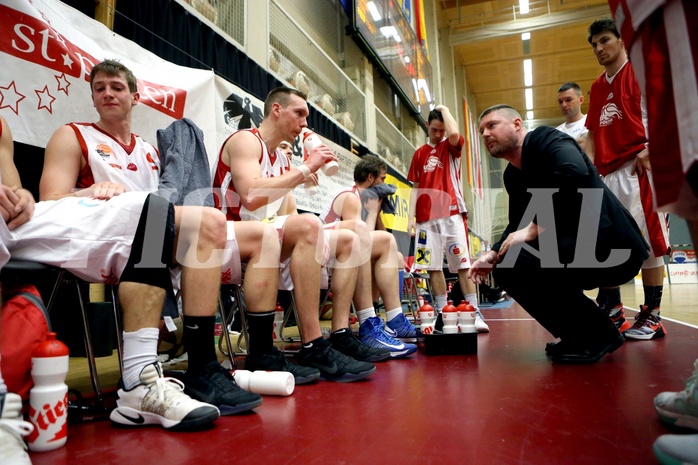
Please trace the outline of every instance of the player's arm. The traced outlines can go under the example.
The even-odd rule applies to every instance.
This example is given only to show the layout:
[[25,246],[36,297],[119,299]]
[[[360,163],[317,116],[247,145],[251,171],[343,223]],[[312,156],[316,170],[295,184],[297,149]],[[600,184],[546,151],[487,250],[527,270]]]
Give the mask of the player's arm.
[[594,159],[594,152],[595,150],[593,133],[592,130],[589,130],[586,135],[586,139],[585,143],[582,147],[589,158],[593,163]]
[[414,236],[416,232],[415,227],[416,203],[417,203],[419,183],[414,181],[412,187],[410,191],[410,196],[408,218],[407,232],[411,235]]
[[295,197],[291,191],[285,197],[277,213],[280,216],[298,214],[297,207],[295,200]]
[[458,146],[460,139],[460,134],[458,130],[458,126],[455,119],[448,108],[444,105],[437,105],[434,109],[441,112],[444,122],[446,132],[449,143],[453,146]]
[[3,185],[0,194],[0,209],[2,209],[2,215],[7,223],[9,229],[11,230],[22,224],[26,223],[33,215],[35,202],[31,193],[27,190],[22,188],[21,181],[13,159],[14,150],[13,141],[10,129],[5,119],[0,117],[0,123],[2,126],[2,133],[0,137],[0,172],[2,176]]
[[[262,154],[262,149],[258,138],[253,134],[247,131],[242,131],[228,139],[223,149],[222,160],[229,167],[234,184],[244,207],[249,210],[255,210],[283,197],[297,186],[304,182],[307,174],[316,172],[327,157],[337,159],[333,152],[328,148],[321,146],[313,150],[310,157],[299,167],[292,168],[281,176],[270,178],[263,177],[259,160]],[[327,154],[325,150],[332,154]]]

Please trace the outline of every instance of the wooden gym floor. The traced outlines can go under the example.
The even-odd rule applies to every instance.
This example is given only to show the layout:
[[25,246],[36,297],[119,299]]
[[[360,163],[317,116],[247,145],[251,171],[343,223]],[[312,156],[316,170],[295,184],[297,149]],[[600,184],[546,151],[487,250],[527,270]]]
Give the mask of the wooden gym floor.
[[[229,461],[253,464],[372,464],[376,463],[531,464],[655,464],[651,445],[658,435],[672,431],[658,421],[652,405],[653,396],[664,390],[681,390],[698,354],[698,285],[665,285],[662,313],[668,337],[651,341],[631,341],[596,364],[584,366],[557,365],[550,362],[542,348],[552,338],[516,304],[508,309],[483,311],[492,332],[478,336],[478,355],[427,356],[419,352],[404,360],[379,363],[377,372],[365,380],[344,384],[322,381],[297,388],[291,397],[265,397],[263,405],[252,413],[220,418],[211,429],[197,432],[175,433],[158,428],[122,429],[112,427],[108,421],[93,421],[70,425],[67,445],[57,451],[30,454],[35,465],[69,465],[86,463],[117,464],[140,463],[216,465]],[[89,390],[85,359],[72,359],[68,385]],[[113,387],[119,371],[116,356],[98,360],[104,384]],[[636,309],[642,301],[642,286],[625,285],[622,292],[625,305]]]

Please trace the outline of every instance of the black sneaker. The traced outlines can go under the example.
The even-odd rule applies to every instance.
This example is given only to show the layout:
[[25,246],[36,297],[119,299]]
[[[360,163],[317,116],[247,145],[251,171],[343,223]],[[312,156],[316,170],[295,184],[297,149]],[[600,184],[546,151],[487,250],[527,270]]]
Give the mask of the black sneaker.
[[359,361],[372,362],[382,361],[391,357],[391,351],[387,348],[381,348],[371,347],[360,342],[354,335],[352,331],[348,329],[340,333],[332,333],[330,336],[330,342],[332,347],[343,354]]
[[299,365],[318,368],[321,373],[321,378],[339,382],[347,382],[359,380],[375,372],[376,368],[372,363],[359,361],[347,356],[332,348],[331,344],[326,339],[321,339],[310,348],[303,347],[298,354],[297,358]]
[[245,369],[252,371],[258,370],[273,371],[283,371],[293,373],[295,384],[297,385],[309,383],[319,379],[321,374],[319,369],[315,368],[297,365],[290,362],[284,355],[284,354],[275,347],[273,347],[272,352],[268,354],[256,355],[248,354],[245,361]]
[[216,361],[210,361],[203,370],[194,375],[184,377],[184,392],[194,399],[214,405],[219,408],[221,415],[229,415],[239,413],[253,409],[262,404],[262,397],[258,394],[246,391],[239,387],[230,372],[224,368]]

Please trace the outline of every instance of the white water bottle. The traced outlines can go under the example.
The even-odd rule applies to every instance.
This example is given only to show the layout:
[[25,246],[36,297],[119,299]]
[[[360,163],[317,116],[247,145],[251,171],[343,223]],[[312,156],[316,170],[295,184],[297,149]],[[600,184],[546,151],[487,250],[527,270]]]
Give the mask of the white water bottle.
[[295,380],[293,376],[290,372],[282,371],[259,371],[235,370],[233,373],[234,378],[239,387],[247,391],[263,395],[268,395],[287,396],[293,393],[295,386]]
[[[319,146],[324,145],[317,134],[305,128],[304,128],[301,134],[304,148],[304,160],[306,160],[313,149]],[[339,169],[338,161],[328,160],[320,167],[323,173],[328,176],[332,176],[336,174]]]
[[65,381],[69,366],[69,354],[67,346],[56,339],[56,333],[49,332],[45,341],[38,345],[32,354],[32,377],[34,385],[30,392],[30,407],[29,411],[30,421],[34,425],[34,430],[27,439],[30,451],[49,451],[62,447],[67,441],[67,395],[68,389]]
[[273,332],[272,337],[275,342],[282,340],[283,322],[285,314],[284,308],[277,302],[275,307],[273,327]]

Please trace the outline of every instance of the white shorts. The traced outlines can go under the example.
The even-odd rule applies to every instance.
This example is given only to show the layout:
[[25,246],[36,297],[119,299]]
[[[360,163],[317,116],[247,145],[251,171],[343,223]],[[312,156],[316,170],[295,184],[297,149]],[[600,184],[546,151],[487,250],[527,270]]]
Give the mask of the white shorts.
[[36,203],[34,215],[30,221],[10,232],[4,221],[0,221],[0,239],[9,251],[13,259],[33,261],[62,268],[89,282],[111,284],[117,283],[131,255],[131,248],[148,192],[126,192],[107,201],[88,198],[68,197],[55,201],[44,201]]
[[457,214],[448,217],[431,220],[417,224],[415,240],[415,254],[414,263],[411,271],[420,270],[443,270],[443,257],[445,252],[449,271],[455,273],[462,269],[467,269],[471,266],[468,241],[466,233],[467,229],[467,222],[464,215]]
[[[333,230],[336,226],[336,222],[323,225],[324,239],[324,243],[321,262],[322,270],[320,287],[324,289],[328,288],[328,274],[326,266],[329,261],[330,251],[330,235],[329,231]],[[294,286],[291,278],[290,261],[290,257],[280,263],[279,272],[279,289],[288,291],[293,290]],[[286,221],[290,215],[286,215],[271,218],[263,221],[273,225],[279,235],[279,240],[283,242],[283,229]]]
[[603,181],[632,215],[644,237],[651,246],[650,259],[659,257],[668,254],[670,245],[666,220],[664,213],[658,213],[653,210],[653,198],[651,172],[647,172],[647,176],[630,175],[634,160],[625,164],[613,172],[603,177]]
[[227,225],[226,246],[223,255],[223,263],[221,269],[221,284],[242,284],[242,270],[239,247],[236,239],[234,226],[235,222],[231,221],[227,221]]

